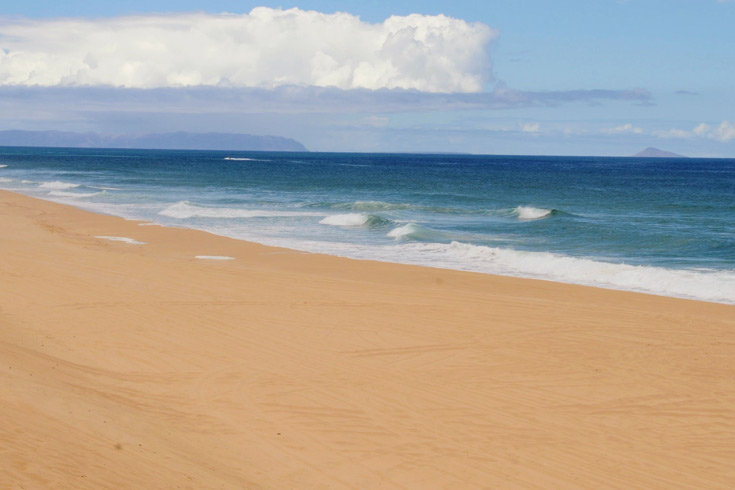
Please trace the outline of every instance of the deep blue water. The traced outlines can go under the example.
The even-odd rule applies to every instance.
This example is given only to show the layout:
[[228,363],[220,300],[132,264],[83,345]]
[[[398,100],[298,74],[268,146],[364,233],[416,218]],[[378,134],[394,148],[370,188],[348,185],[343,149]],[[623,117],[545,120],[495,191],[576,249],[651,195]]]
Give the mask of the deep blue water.
[[0,183],[0,187],[109,214],[207,230],[232,237],[315,252],[561,281],[735,303],[735,160],[387,154],[343,154],[25,148],[0,148]]

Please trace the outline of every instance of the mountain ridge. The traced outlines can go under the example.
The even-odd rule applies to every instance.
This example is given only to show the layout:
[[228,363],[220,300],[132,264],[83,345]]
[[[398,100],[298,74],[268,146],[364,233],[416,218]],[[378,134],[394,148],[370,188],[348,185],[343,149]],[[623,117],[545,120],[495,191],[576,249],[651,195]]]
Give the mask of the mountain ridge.
[[206,133],[179,132],[134,134],[107,134],[91,132],[83,133],[56,131],[44,131],[5,130],[0,132],[0,146],[64,147],[83,148],[159,149],[207,150],[242,151],[308,151],[303,144],[293,139],[278,136],[212,132]]

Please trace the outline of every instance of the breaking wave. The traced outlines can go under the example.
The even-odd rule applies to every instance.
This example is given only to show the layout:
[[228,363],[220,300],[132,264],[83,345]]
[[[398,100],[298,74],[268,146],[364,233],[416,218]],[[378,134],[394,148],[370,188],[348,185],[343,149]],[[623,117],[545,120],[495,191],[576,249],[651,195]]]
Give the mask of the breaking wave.
[[428,228],[423,227],[415,223],[411,223],[395,228],[388,233],[387,236],[399,240],[433,241],[448,241],[449,237],[445,234]]
[[553,216],[557,211],[553,209],[538,208],[530,206],[517,206],[513,211],[517,218],[522,221],[526,221],[544,219]]
[[368,227],[379,226],[389,223],[391,221],[376,215],[357,213],[350,213],[348,214],[343,214],[331,215],[324,218],[318,222],[321,224],[344,227]]
[[[682,297],[716,302],[735,303],[735,272],[679,269],[611,263],[585,258],[576,258],[548,252],[530,252],[453,242],[449,244],[431,244],[433,254],[443,255],[453,263],[471,264],[469,270],[506,275],[547,279],[556,281]],[[438,262],[442,261],[441,257],[436,257]]]

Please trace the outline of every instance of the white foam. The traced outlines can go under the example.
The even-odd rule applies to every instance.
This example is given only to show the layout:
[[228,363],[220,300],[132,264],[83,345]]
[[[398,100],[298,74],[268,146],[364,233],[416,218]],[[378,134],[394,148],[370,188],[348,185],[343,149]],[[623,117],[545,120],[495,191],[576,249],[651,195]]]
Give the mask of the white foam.
[[13,181],[13,179],[5,178],[0,177],[0,183],[9,183]]
[[405,225],[398,227],[390,231],[386,236],[398,239],[405,237],[413,233],[419,227],[414,223],[410,223]]
[[531,207],[532,206],[517,206],[514,210],[519,220],[525,221],[542,219],[548,217],[552,214],[552,210],[548,209]]
[[169,206],[157,214],[180,219],[186,219],[195,217],[214,218],[242,218],[275,217],[310,216],[323,216],[323,213],[280,211],[256,210],[223,207],[218,208],[195,206],[183,201]]
[[224,160],[235,161],[266,161],[264,160],[252,158],[238,157],[225,157]]
[[392,203],[380,201],[353,201],[355,202],[342,203],[333,205],[332,208],[343,209],[350,209],[358,211],[381,211],[394,210],[417,209],[420,207],[409,204]]
[[374,246],[364,244],[297,240],[265,240],[270,245],[360,259],[419,265],[440,268],[536,279],[652,294],[728,304],[735,304],[735,271],[668,269],[659,267],[619,264],[584,258],[576,258],[553,253],[522,251],[455,242],[445,243],[410,241],[401,241],[392,245]]
[[53,189],[66,189],[79,187],[79,184],[68,183],[59,181],[53,181],[49,182],[44,182],[39,185],[40,188]]
[[95,236],[95,238],[103,239],[113,241],[118,241],[134,245],[142,245],[147,243],[135,240],[131,238],[126,237],[110,236]]
[[202,255],[198,255],[194,257],[198,259],[213,260],[234,260],[234,257],[224,256],[216,256]]
[[50,191],[49,195],[60,197],[66,197],[81,198],[94,196],[99,194],[102,192],[83,193],[79,193],[60,191]]
[[395,228],[386,235],[397,240],[423,240],[427,241],[431,240],[448,241],[448,237],[443,233],[423,227],[415,223],[408,223],[408,224]]
[[458,262],[472,265],[469,269],[489,273],[546,279],[554,281],[652,293],[726,303],[735,303],[735,272],[692,270],[679,270],[648,266],[638,266],[605,262],[583,258],[575,258],[547,252],[529,252],[452,242],[448,245],[432,244],[435,254],[444,255],[452,263]]
[[320,224],[335,226],[350,227],[358,227],[366,225],[370,219],[370,215],[358,213],[350,213],[346,214],[340,214],[328,216],[319,221]]
[[9,165],[5,164],[1,164],[3,165],[0,165],[0,168],[5,168]]

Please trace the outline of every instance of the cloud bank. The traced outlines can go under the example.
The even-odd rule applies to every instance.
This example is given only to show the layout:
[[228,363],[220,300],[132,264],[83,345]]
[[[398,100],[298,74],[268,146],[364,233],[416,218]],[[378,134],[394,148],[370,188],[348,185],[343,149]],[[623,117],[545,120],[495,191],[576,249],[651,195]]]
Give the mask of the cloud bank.
[[147,89],[154,88],[202,86],[271,88],[287,85],[329,87],[344,89],[413,89],[424,92],[461,93],[480,92],[491,77],[491,62],[487,48],[497,33],[486,25],[443,16],[408,15],[391,17],[379,24],[367,23],[348,13],[327,14],[295,8],[285,10],[259,7],[244,15],[199,13],[133,16],[96,19],[0,19],[0,86],[104,86]]
[[587,90],[532,92],[497,88],[491,92],[473,93],[432,93],[401,89],[383,89],[375,90],[359,89],[343,90],[331,87],[282,86],[271,89],[255,88],[194,87],[145,89],[102,87],[72,87],[0,86],[0,121],[10,113],[69,114],[81,111],[114,113],[136,111],[182,113],[271,113],[294,114],[335,113],[395,113],[404,112],[505,110],[538,107],[556,107],[567,104],[600,104],[606,102],[626,102],[638,105],[652,102],[652,96],[647,90]]
[[653,133],[662,138],[685,139],[700,137],[698,138],[706,138],[726,143],[731,141],[735,141],[735,123],[731,123],[727,120],[723,120],[719,125],[711,126],[705,123],[701,123],[691,130],[671,129],[664,131],[658,131]]

